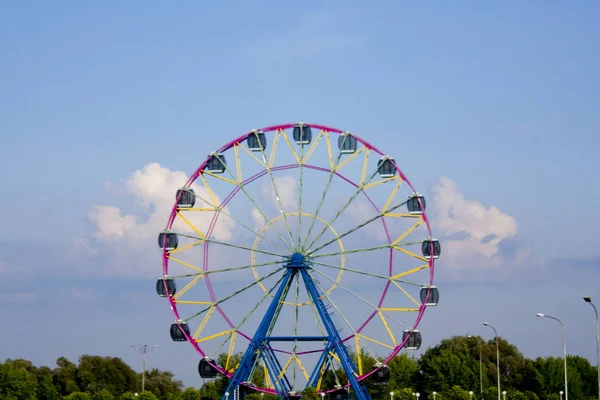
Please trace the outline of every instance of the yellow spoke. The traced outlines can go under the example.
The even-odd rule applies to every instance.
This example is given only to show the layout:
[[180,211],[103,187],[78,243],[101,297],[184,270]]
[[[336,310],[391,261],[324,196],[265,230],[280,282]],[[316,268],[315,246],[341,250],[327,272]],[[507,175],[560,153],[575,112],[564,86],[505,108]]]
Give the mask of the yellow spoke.
[[199,175],[203,183],[205,189],[208,193],[213,203],[212,205],[216,208],[219,208],[219,203],[217,200],[215,195],[207,181],[202,172],[200,172]]
[[268,164],[268,168],[272,167],[274,163],[276,153],[278,148],[278,144],[280,135],[280,131],[278,129],[275,133],[273,142],[269,159]]
[[259,164],[265,168],[267,168],[267,165],[262,161],[257,158],[253,153],[240,143],[239,146],[240,147],[249,155],[256,160]]
[[366,147],[362,146],[353,154],[352,154],[343,161],[337,165],[334,169],[337,173],[340,170],[356,158],[363,152],[368,151]]
[[207,207],[209,208],[178,208],[177,210],[178,212],[189,211],[204,211],[202,212],[211,211],[217,211],[220,209],[212,207]]
[[312,154],[323,136],[325,131],[321,131],[317,136],[305,154],[301,161],[301,164],[305,165]]
[[399,242],[405,238],[424,222],[423,218],[420,218],[414,225],[409,228],[392,243],[392,246],[396,246]]
[[358,367],[359,375],[362,375],[363,373],[361,357],[361,351],[359,343],[359,336],[357,335],[355,335],[356,352],[357,358]]
[[177,299],[185,293],[198,282],[204,277],[204,272],[196,277],[191,281],[183,288],[179,291],[172,297],[175,299]]
[[200,301],[189,301],[177,300],[176,298],[175,302],[178,304],[186,304],[205,305],[209,305],[213,304],[212,302]]
[[231,331],[231,336],[226,363],[225,369],[227,370],[228,369],[231,358],[232,357],[235,346],[236,335],[236,331]]
[[200,335],[205,327],[208,321],[214,312],[215,308],[214,306],[211,306],[205,315],[198,328],[192,337],[196,340]]
[[169,255],[168,254],[168,259],[174,261],[190,268],[202,273],[204,273],[204,271],[192,265],[181,260],[175,258]]
[[326,132],[325,135],[327,148],[330,165],[330,169],[333,170],[334,170],[334,164],[332,151],[331,147],[331,143],[329,135],[329,132]]
[[421,215],[416,214],[412,214],[394,213],[385,213],[384,216],[387,217],[393,217],[412,218],[421,218]]
[[214,339],[228,334],[232,332],[232,330],[227,330],[222,332],[205,337],[196,339],[196,342],[199,343]]
[[358,334],[360,337],[364,339],[372,342],[379,345],[393,350],[394,346],[391,346],[376,340],[361,334]]
[[206,174],[213,177],[221,180],[231,184],[235,186],[239,186],[238,182],[236,182],[230,179],[223,177],[218,174],[217,174],[204,170],[202,175]]
[[405,312],[418,312],[419,310],[419,308],[380,308],[381,311],[388,311]]
[[420,307],[421,304],[414,299],[406,290],[399,285],[396,281],[392,280],[392,283],[400,289],[411,301],[419,307]]
[[384,317],[382,312],[380,311],[378,311],[378,313],[384,325],[386,330],[392,341],[392,342],[396,347],[397,343],[393,334],[390,329],[388,324]]
[[359,186],[360,187],[362,188],[365,184],[366,173],[367,171],[368,162],[370,151],[369,149],[366,149],[364,159],[363,164]]
[[298,155],[294,149],[292,145],[284,131],[282,129],[281,134],[291,151],[294,157],[299,164],[301,163],[301,161]]
[[278,377],[278,379],[281,379],[285,374],[287,370],[291,364],[293,360],[293,356],[294,355],[290,356],[288,360],[284,366],[283,367],[281,372]]
[[[406,276],[414,273],[420,271],[429,267],[429,264],[425,264],[425,265],[420,266],[412,269],[408,271],[406,271],[402,273],[397,274],[392,277],[392,280],[398,279],[398,278]],[[415,255],[411,253],[413,256],[417,257],[419,257]],[[401,249],[399,250],[403,251],[405,250]],[[424,259],[424,261],[428,261],[426,260]]]
[[390,178],[386,178],[381,180],[364,185],[363,188],[364,190],[378,186],[389,182],[397,180],[401,180],[400,176],[398,175],[395,176]]
[[234,150],[235,156],[236,168],[238,184],[240,184],[243,182],[242,177],[241,162],[239,152],[239,144],[235,144],[237,145],[234,145]]
[[385,212],[389,207],[391,203],[395,197],[403,181],[402,179],[399,179],[397,183],[383,207],[381,211],[386,215]]
[[308,374],[300,359],[299,359],[297,355],[294,355],[295,358],[299,367],[303,374],[306,379],[308,380],[309,378]]
[[197,233],[200,238],[205,239],[205,237],[203,233],[199,230],[185,217],[179,212],[177,212],[177,214],[193,231]]

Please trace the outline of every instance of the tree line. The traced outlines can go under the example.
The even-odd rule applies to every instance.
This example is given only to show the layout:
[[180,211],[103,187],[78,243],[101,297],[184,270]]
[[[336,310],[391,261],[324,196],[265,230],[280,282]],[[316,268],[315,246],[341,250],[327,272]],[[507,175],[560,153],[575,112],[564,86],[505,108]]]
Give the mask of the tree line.
[[[0,399],[17,400],[220,400],[227,387],[228,379],[223,377],[208,380],[198,388],[186,388],[171,372],[152,369],[146,372],[145,391],[140,394],[141,376],[119,358],[83,354],[76,364],[63,357],[58,359],[54,368],[44,366],[36,367],[30,361],[21,359],[9,359],[0,364]],[[480,337],[455,336],[441,341],[438,345],[428,349],[418,358],[402,353],[388,362],[389,378],[382,382],[377,382],[375,378],[370,378],[365,382],[374,400],[388,399],[393,391],[395,400],[413,400],[417,392],[425,399],[432,399],[435,390],[437,400],[472,400],[469,392],[473,391],[473,400],[497,400],[496,340],[485,341]],[[515,346],[500,337],[499,341],[501,390],[507,392],[507,400],[560,400],[559,392],[564,389],[564,371],[562,358],[550,357],[531,359],[524,357]],[[569,395],[572,399],[589,400],[598,398],[597,370],[585,357],[568,356]],[[328,371],[324,378],[324,386],[330,388],[348,381],[341,369]],[[261,399],[258,394],[246,389],[239,396],[248,400],[275,400],[276,396],[266,395]],[[376,362],[375,358],[362,356],[361,361],[363,370],[368,371]],[[320,399],[315,390],[306,390],[302,400]],[[258,387],[265,383],[260,371],[252,380]],[[223,366],[227,356],[223,353],[217,361]],[[330,396],[331,399],[347,398],[347,394],[342,390],[343,396]],[[232,357],[234,363],[242,357],[240,353]]]

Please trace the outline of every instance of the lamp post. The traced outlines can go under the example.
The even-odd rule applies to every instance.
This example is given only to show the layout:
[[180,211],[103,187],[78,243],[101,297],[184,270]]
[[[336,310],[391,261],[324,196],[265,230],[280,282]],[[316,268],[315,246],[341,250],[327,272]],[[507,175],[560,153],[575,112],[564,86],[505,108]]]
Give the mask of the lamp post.
[[506,398],[507,392],[505,391],[502,392],[503,396],[503,399],[506,400]]
[[432,395],[433,393],[433,400],[437,399],[436,398],[436,396],[437,392],[435,391],[433,391]]
[[589,303],[593,308],[595,313],[596,319],[596,333],[597,355],[597,362],[598,382],[598,397],[600,400],[600,327],[597,308],[592,302],[591,298],[588,296],[584,296],[583,298],[585,302]]
[[149,347],[148,345],[144,345],[140,347],[136,346],[129,346],[133,349],[140,352],[142,356],[142,392],[146,391],[145,390],[145,372],[146,368],[145,357],[146,353],[150,352],[151,351],[155,348],[159,346],[157,345],[152,346],[154,347]]
[[226,399],[230,400],[229,399],[229,392],[225,392]]
[[483,322],[483,325],[488,327],[492,329],[493,330],[495,334],[497,359],[497,382],[498,400],[500,400],[501,392],[500,378],[499,357],[499,342],[498,335],[496,329],[492,326],[487,323],[489,322]]
[[325,397],[325,392],[321,392],[321,394],[320,394],[322,399],[326,398]]
[[390,399],[393,400],[394,394],[394,392],[390,392],[389,395],[390,395]]
[[471,398],[472,400],[473,395],[473,391],[469,391],[470,400]]
[[[480,392],[481,396],[483,392],[482,375],[482,348],[481,343],[482,345],[482,339],[479,337],[477,337],[478,341],[479,355],[479,367],[480,387]],[[473,338],[473,336],[469,335],[466,336],[469,338]]]
[[560,399],[562,400],[563,398],[563,391],[561,391],[559,392],[560,396]]
[[568,400],[568,389],[567,366],[567,359],[566,338],[566,334],[564,325],[560,319],[541,313],[536,313],[536,317],[544,317],[552,319],[556,321],[561,325],[563,337],[563,348],[564,370],[564,381],[565,386],[564,390],[565,396],[565,400]]
[[420,393],[418,392],[417,391],[415,395],[417,399],[420,397]]

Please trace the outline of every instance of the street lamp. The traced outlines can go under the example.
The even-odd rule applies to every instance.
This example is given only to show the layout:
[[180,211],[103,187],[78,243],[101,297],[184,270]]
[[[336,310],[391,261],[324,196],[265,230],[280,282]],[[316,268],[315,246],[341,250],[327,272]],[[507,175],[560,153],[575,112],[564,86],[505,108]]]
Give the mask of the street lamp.
[[320,394],[322,399],[326,398],[325,397],[325,392],[321,392],[321,394]]
[[[477,336],[478,341],[479,353],[479,365],[480,385],[480,394],[484,393],[483,392],[482,377],[482,348],[481,343],[482,345],[482,339],[478,337]],[[473,336],[469,335],[466,336],[469,338],[473,338]]]
[[500,394],[501,389],[500,382],[500,378],[499,357],[499,342],[498,335],[496,329],[492,326],[487,323],[489,322],[483,322],[483,325],[488,327],[492,329],[493,330],[495,334],[497,355],[497,382],[498,400],[500,400],[501,392]]
[[502,392],[503,396],[503,399],[506,400],[506,398],[507,392],[505,391]]
[[473,391],[469,391],[470,400],[471,398],[472,400],[473,395]]
[[[264,392],[261,392],[260,394],[261,400],[264,398]],[[325,396],[323,395],[325,394],[321,393],[322,396]]]
[[563,398],[563,391],[561,391],[559,392],[560,396],[560,399],[562,400]]
[[420,393],[418,392],[416,392],[415,397],[416,395],[417,399],[420,397]]
[[544,317],[552,319],[556,321],[561,325],[563,337],[563,349],[564,369],[564,373],[565,387],[564,391],[565,395],[565,400],[568,400],[568,390],[567,367],[567,359],[566,338],[565,327],[561,320],[557,318],[541,313],[536,313],[536,317]]
[[389,393],[390,397],[391,400],[393,400],[394,392],[393,391]]
[[433,391],[432,395],[433,393],[433,399],[435,400],[437,392],[435,391]]
[[154,347],[149,347],[148,345],[144,345],[140,347],[136,346],[129,346],[133,349],[140,352],[142,356],[142,392],[146,391],[145,390],[145,369],[146,371],[145,357],[146,353],[150,352],[151,351],[155,348],[159,346],[157,345],[152,346]]
[[226,399],[229,399],[229,392],[225,392],[225,395]]
[[585,302],[589,303],[593,308],[595,313],[596,319],[596,333],[597,355],[597,361],[598,381],[598,397],[600,400],[600,327],[597,308],[592,302],[591,298],[588,296],[584,296],[583,298]]

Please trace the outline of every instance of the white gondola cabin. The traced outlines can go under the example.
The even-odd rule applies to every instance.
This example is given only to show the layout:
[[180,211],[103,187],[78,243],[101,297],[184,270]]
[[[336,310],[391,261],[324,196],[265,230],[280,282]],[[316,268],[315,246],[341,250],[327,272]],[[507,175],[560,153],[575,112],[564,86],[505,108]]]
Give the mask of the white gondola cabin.
[[226,169],[226,160],[224,155],[220,153],[211,153],[207,162],[206,166],[204,167],[204,171],[218,174],[223,173]]
[[428,239],[422,242],[422,252],[423,256],[427,259],[432,259],[430,258],[436,259],[440,257],[441,251],[441,245],[437,239]]
[[384,156],[379,160],[378,165],[378,172],[381,178],[390,178],[394,177],[397,171],[394,163],[394,159],[386,156]]
[[312,132],[310,126],[302,124],[297,124],[293,129],[293,138],[296,143],[302,145],[310,144],[312,137]]
[[357,146],[357,138],[346,132],[338,137],[338,145],[339,149],[342,154],[351,154],[356,152]]
[[439,291],[436,286],[425,286],[421,288],[420,295],[421,302],[427,306],[436,306],[439,301]]
[[247,138],[247,145],[250,150],[255,152],[259,152],[266,149],[267,144],[267,140],[264,132],[260,131],[253,131]]
[[170,335],[172,340],[178,342],[187,341],[187,336],[181,331],[183,330],[189,337],[190,333],[189,325],[185,321],[177,320],[171,325],[170,330]]
[[426,207],[426,202],[424,196],[419,194],[415,194],[408,198],[407,207],[409,214],[416,215],[421,215]]
[[387,365],[382,365],[373,375],[374,384],[377,385],[386,385],[389,383],[390,375],[390,371]]
[[165,277],[163,278],[159,278],[156,283],[156,288],[157,294],[161,297],[167,297],[167,295],[172,296],[176,293],[176,284],[174,279]]
[[158,238],[158,243],[160,248],[168,251],[175,250],[178,246],[178,237],[176,233],[169,230],[164,230],[159,233]]
[[417,330],[406,329],[403,333],[403,338],[401,339],[405,342],[404,347],[406,350],[418,350],[420,347],[422,342],[421,333]]
[[196,201],[196,197],[195,192],[192,188],[182,187],[177,190],[176,195],[177,202],[179,208],[190,208],[194,207]]

